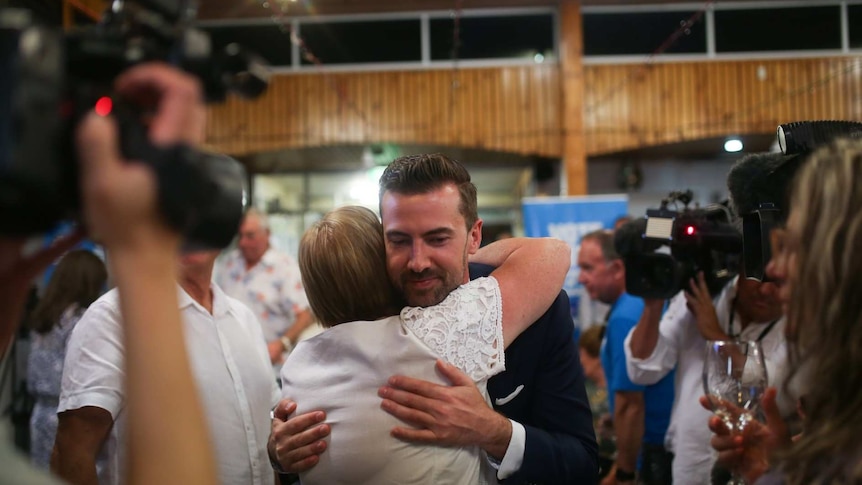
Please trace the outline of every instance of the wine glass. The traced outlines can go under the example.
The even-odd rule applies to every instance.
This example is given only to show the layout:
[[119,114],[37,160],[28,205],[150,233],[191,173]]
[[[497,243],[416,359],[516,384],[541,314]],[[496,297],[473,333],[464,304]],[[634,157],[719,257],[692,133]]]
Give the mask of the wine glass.
[[[703,384],[705,393],[711,405],[714,414],[720,418],[731,432],[735,434],[742,433],[748,423],[754,419],[759,409],[761,397],[767,386],[767,373],[762,349],[759,342],[738,340],[713,340],[707,342],[703,373]],[[735,470],[731,470],[733,477],[727,484],[744,485],[745,481]]]

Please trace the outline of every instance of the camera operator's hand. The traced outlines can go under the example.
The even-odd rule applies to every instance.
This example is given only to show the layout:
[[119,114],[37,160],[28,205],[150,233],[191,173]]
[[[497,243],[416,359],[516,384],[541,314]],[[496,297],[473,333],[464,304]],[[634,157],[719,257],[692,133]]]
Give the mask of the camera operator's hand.
[[[92,235],[113,250],[153,243],[175,247],[179,245],[179,236],[162,222],[158,213],[156,180],[152,170],[144,164],[125,162],[120,154],[117,125],[113,120],[91,113],[80,124],[77,134],[77,143],[81,168],[81,179],[85,221]],[[154,144],[163,146],[183,142],[195,145],[202,140],[205,123],[205,114],[200,88],[196,80],[166,65],[158,64],[147,64],[134,67],[119,77],[115,84],[116,91],[125,100],[139,105],[152,113],[148,130],[150,139]]]
[[695,317],[699,331],[705,340],[725,340],[729,338],[727,334],[720,327],[715,307],[705,281],[704,273],[699,272],[696,277],[689,281],[689,291],[684,291],[688,309]]

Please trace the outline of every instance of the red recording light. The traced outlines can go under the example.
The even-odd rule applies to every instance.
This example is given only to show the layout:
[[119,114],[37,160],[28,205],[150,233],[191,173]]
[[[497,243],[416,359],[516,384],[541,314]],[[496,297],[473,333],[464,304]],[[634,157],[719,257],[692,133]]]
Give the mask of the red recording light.
[[112,110],[112,101],[110,97],[105,96],[100,98],[95,104],[95,111],[98,115],[102,116],[106,116],[110,114]]
[[685,233],[690,236],[694,235],[696,231],[694,226],[686,226]]

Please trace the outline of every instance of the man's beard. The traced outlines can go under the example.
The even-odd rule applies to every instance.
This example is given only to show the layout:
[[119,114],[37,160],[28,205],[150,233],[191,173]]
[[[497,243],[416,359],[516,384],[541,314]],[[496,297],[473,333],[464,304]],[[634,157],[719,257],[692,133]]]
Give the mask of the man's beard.
[[[454,290],[462,284],[461,280],[453,275],[429,269],[419,273],[408,271],[402,272],[399,279],[399,288],[403,295],[409,306],[420,307],[429,307],[440,303]],[[426,288],[418,289],[410,284],[414,281],[428,278],[435,278],[436,282],[433,286]]]

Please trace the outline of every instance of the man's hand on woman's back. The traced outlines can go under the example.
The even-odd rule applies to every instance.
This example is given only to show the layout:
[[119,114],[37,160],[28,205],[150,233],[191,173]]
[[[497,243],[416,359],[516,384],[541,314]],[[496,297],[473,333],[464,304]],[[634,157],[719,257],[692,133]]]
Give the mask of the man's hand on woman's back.
[[320,454],[326,450],[327,444],[324,440],[331,432],[330,425],[322,424],[326,417],[324,411],[315,411],[303,414],[291,416],[296,410],[296,402],[286,398],[281,400],[273,411],[273,417],[270,437],[268,443],[269,456],[277,471],[284,473],[297,473],[309,470],[318,463]]
[[450,387],[404,376],[392,376],[387,385],[379,389],[378,394],[382,399],[381,408],[410,426],[400,426],[392,429],[392,436],[405,441],[432,444],[440,446],[480,446],[490,455],[501,460],[506,452],[512,433],[511,422],[488,406],[472,379],[456,367],[438,359],[437,370],[452,383]]

